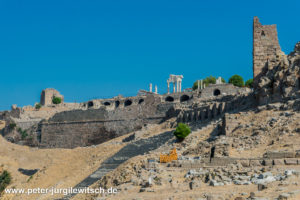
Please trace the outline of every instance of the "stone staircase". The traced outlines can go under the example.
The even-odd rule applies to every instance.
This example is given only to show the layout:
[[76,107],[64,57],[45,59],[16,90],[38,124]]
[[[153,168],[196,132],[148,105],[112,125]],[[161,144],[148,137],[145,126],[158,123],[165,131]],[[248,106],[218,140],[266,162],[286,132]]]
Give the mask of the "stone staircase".
[[[173,133],[170,131],[157,135],[149,138],[143,139],[130,143],[124,147],[118,152],[111,157],[104,161],[101,165],[97,170],[87,177],[74,187],[72,188],[85,188],[90,186],[107,174],[108,172],[112,171],[118,167],[121,164],[133,157],[140,155],[142,155],[158,148],[174,137]],[[68,200],[75,196],[77,194],[69,194],[58,200]]]

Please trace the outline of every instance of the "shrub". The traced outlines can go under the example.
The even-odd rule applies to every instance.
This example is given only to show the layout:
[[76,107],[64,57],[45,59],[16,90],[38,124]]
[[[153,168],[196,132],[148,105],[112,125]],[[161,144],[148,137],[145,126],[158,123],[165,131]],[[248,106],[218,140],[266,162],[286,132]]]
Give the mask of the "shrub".
[[183,139],[188,136],[191,132],[191,131],[188,125],[187,125],[183,123],[179,123],[174,132],[174,135],[179,139]]
[[16,123],[10,123],[9,125],[9,129],[11,129],[11,130],[15,128],[16,127]]
[[9,172],[5,170],[4,170],[0,176],[0,193],[2,193],[7,186],[11,183],[11,176]]
[[35,109],[39,110],[42,106],[40,103],[38,103],[35,105]]
[[28,135],[26,130],[22,130],[21,128],[18,128],[18,132],[21,134],[21,138],[22,140],[26,139],[26,138]]
[[52,99],[52,103],[55,104],[59,104],[63,101],[62,100],[60,97],[55,97],[55,95]]
[[244,81],[242,77],[238,75],[233,75],[229,80],[228,82],[238,87],[243,87],[244,85]]
[[[207,78],[203,79],[203,83],[206,87],[207,86],[211,84],[215,84],[216,82],[216,78],[213,76],[208,76],[210,77],[205,77]],[[198,81],[194,82],[192,89],[194,90],[198,89]]]
[[245,84],[246,87],[253,88],[253,79],[250,79],[246,81]]

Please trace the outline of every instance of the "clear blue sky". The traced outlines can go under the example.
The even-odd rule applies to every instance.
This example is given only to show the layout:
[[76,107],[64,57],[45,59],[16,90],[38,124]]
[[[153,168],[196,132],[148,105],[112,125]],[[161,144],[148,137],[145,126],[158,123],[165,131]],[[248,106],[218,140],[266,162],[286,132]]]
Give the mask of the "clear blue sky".
[[252,20],[254,16],[258,16],[263,24],[278,24],[279,39],[282,49],[287,53],[293,50],[295,43],[300,40],[300,18],[299,13],[300,1],[270,1],[256,0],[246,1],[168,0],[135,1],[97,0],[47,0],[25,0],[21,1],[7,0],[0,0],[0,110],[9,109],[12,104],[25,105],[32,105],[38,101],[42,89],[50,87],[55,88],[63,94],[66,102],[83,102],[95,97],[109,97],[121,94],[127,96],[136,94],[139,89],[147,89],[150,82],[158,85],[158,90],[162,93],[166,92],[166,80],[170,74],[180,74],[184,75],[183,84],[184,89],[190,87],[195,80],[211,75],[224,77],[227,81],[232,74],[240,74],[246,79],[252,78]]

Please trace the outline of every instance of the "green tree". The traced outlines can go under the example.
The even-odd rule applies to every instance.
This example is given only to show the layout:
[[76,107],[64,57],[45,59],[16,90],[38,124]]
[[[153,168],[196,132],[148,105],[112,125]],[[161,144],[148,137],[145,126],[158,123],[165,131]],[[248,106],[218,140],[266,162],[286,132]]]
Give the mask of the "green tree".
[[23,130],[20,128],[19,127],[17,131],[20,133],[21,137],[22,140],[26,139],[26,138],[28,135],[26,130]]
[[183,123],[179,123],[174,132],[174,134],[177,138],[182,140],[191,133],[190,127],[187,125]]
[[[211,84],[215,84],[216,82],[216,78],[213,76],[208,76],[210,77],[205,77],[207,78],[203,79],[203,83],[206,87],[207,86]],[[195,82],[194,83],[192,89],[194,90],[198,89],[198,80]],[[224,81],[225,83],[225,80]]]
[[5,170],[1,173],[0,178],[0,193],[2,193],[7,186],[11,183],[11,176],[9,172]]
[[38,103],[35,105],[35,109],[39,110],[42,106],[40,103]]
[[221,76],[222,83],[226,83],[225,79],[222,77]]
[[253,79],[250,79],[246,81],[245,84],[246,87],[253,88]]
[[228,83],[230,83],[238,87],[243,87],[244,86],[244,82],[243,78],[239,75],[234,75],[229,79]]
[[55,104],[59,104],[63,101],[62,100],[60,97],[55,97],[55,95],[52,99],[52,103]]
[[16,123],[10,123],[9,126],[10,131],[11,130],[15,128],[16,127]]
[[[216,84],[216,79],[217,81],[216,77],[212,76],[208,76],[210,77],[205,77],[207,78],[203,79],[203,83],[205,86],[205,87],[211,84]],[[192,89],[195,90],[199,89],[198,88],[198,80],[195,82],[194,83]],[[225,79],[221,77],[223,83],[226,83]]]

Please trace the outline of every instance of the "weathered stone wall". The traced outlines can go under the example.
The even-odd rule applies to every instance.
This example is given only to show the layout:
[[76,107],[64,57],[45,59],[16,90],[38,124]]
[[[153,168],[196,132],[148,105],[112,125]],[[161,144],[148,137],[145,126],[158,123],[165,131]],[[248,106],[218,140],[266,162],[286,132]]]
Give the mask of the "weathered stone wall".
[[52,101],[53,97],[58,97],[62,99],[62,103],[64,102],[64,98],[63,95],[61,95],[57,90],[50,88],[46,88],[48,89],[43,90],[41,94],[41,98],[40,101],[41,105],[45,106],[52,105],[53,105]]
[[113,110],[108,110],[103,107],[99,109],[77,110],[61,112],[55,115],[47,121],[41,123],[41,147],[51,147],[73,148],[79,146],[86,146],[101,143],[118,136],[141,129],[146,124],[156,124],[165,120],[176,113],[168,111],[173,110],[173,104],[162,106],[159,104],[160,98],[150,95],[145,98],[145,104],[130,105],[131,106]]
[[244,93],[248,93],[250,89],[249,88],[245,88],[235,87],[234,85],[230,84],[212,84],[201,90],[201,94],[200,96],[201,98],[214,97],[221,95],[238,95]]
[[253,73],[254,85],[257,84],[257,80],[264,69],[265,68],[272,68],[275,64],[277,55],[283,54],[280,47],[278,40],[277,31],[276,25],[262,25],[257,17],[255,17],[253,21]]
[[237,110],[241,110],[250,108],[254,106],[255,102],[254,96],[251,94],[243,94],[245,95],[235,96],[225,96],[221,98],[206,102],[206,103],[198,105],[192,108],[190,108],[184,109],[180,111],[177,117],[177,121],[180,122],[184,122],[209,121],[219,117],[222,117],[225,113]]
[[218,157],[220,158],[214,158],[210,159],[206,158],[199,160],[184,160],[172,161],[171,165],[170,163],[168,167],[179,167],[188,169],[192,169],[209,167],[226,166],[232,164],[238,165],[239,164],[243,166],[244,167],[261,167],[265,166],[282,165],[300,165],[300,159],[298,158],[279,158],[275,159],[253,158],[238,158],[222,157],[224,158]]

